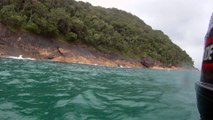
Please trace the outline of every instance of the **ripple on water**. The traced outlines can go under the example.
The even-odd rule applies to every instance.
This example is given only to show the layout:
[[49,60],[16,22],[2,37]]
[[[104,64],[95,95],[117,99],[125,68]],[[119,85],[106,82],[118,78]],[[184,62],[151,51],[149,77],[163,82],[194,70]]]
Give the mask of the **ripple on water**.
[[70,102],[70,100],[61,100],[57,101],[57,103],[55,104],[55,108],[59,108],[67,106]]
[[58,93],[53,96],[58,97],[69,97],[71,95],[67,93]]
[[39,120],[35,117],[32,116],[28,117],[30,116],[25,116],[15,111],[2,111],[0,110],[1,115],[0,113],[0,119],[3,120]]
[[0,75],[1,77],[6,76],[11,76],[10,72],[8,71],[0,71]]
[[31,115],[35,112],[39,110],[38,108],[24,108],[26,109],[22,109],[21,112],[22,113],[29,115]]
[[1,103],[0,106],[0,110],[12,110],[13,108],[17,108],[18,106],[16,104],[9,102],[3,102],[5,103]]
[[100,93],[96,93],[97,97],[100,97],[100,99],[103,99],[107,101],[111,101],[120,99],[121,98],[113,94]]
[[70,102],[73,104],[82,105],[80,106],[88,107],[88,102],[82,94],[80,94],[78,95],[71,100]]
[[19,79],[13,79],[5,84],[10,85],[14,84],[18,85],[22,83]]
[[142,109],[145,107],[147,107],[147,103],[146,103],[142,101],[138,101],[138,102],[130,100],[117,100],[113,102],[114,105],[118,105],[123,107],[127,107],[136,108],[138,107]]
[[[151,100],[152,99],[152,100],[160,99],[162,97],[163,93],[162,91],[151,91],[152,90],[144,92],[141,96],[146,97],[146,99],[150,99]],[[152,98],[150,99],[150,98]]]
[[20,93],[16,95],[19,97],[23,97],[30,96],[32,94],[28,93]]
[[40,83],[36,80],[32,79],[26,79],[25,82],[28,83]]

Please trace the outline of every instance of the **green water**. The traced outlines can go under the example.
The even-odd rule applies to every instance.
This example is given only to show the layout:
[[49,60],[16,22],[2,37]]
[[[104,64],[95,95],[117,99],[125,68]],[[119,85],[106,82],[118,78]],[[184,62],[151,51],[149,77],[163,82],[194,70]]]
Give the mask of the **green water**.
[[86,65],[70,64],[36,61],[29,61],[6,59],[0,59],[0,120],[198,120],[199,117],[196,106],[196,99],[194,87],[194,83],[198,80],[200,76],[199,72],[187,71],[160,71],[156,70],[134,69],[111,68]]

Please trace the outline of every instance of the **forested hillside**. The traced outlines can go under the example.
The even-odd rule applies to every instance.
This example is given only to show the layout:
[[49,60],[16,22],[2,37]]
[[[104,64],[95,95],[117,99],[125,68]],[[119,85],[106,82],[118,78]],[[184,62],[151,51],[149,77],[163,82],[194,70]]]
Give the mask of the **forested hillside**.
[[141,58],[149,56],[158,61],[166,65],[187,65],[192,66],[193,62],[189,55],[172,42],[169,37],[159,30],[154,30],[140,19],[138,17],[124,11],[119,10],[115,8],[110,9],[106,9],[101,7],[95,7],[88,3],[81,2],[77,2],[73,0],[0,0],[0,19],[1,23],[5,24],[16,30],[24,30],[48,37],[52,37],[59,38],[65,40],[69,42],[78,42],[92,46],[99,50],[107,53],[114,54],[122,55],[127,57],[136,58]]

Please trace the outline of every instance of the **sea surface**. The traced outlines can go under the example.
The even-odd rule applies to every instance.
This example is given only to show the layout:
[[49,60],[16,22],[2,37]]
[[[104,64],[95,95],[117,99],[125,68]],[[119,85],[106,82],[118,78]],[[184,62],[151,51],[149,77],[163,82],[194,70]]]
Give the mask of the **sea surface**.
[[194,86],[195,82],[199,80],[200,76],[200,72],[190,71],[179,71],[157,70],[139,69],[117,68],[104,67],[88,65],[70,64],[42,61],[17,60],[0,58],[0,120],[199,120],[199,114],[196,105],[196,98]]

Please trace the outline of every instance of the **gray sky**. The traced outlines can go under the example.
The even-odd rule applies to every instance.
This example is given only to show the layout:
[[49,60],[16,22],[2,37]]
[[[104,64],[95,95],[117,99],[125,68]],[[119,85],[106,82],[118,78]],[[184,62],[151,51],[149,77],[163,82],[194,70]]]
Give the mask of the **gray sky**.
[[204,45],[204,37],[207,31],[208,26],[211,15],[213,11],[213,0],[76,0],[79,1],[86,1],[90,3],[95,6],[100,6],[108,8],[114,7],[131,13],[139,17],[146,23],[152,27],[153,29],[157,29],[161,30],[170,37],[172,41],[183,49],[191,56],[195,63],[195,67],[200,69],[201,67]]

